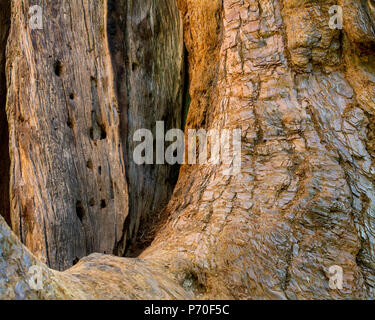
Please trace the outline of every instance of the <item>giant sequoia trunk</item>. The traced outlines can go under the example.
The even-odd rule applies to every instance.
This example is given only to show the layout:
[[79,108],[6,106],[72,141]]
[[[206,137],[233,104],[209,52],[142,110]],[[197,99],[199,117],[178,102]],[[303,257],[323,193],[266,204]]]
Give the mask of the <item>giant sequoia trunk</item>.
[[[176,1],[110,1],[108,8],[106,1],[62,1],[45,4],[46,25],[43,31],[31,31],[25,25],[29,1],[13,0],[7,55],[7,106],[11,155],[11,224],[23,243],[38,257],[55,268],[63,269],[71,265],[74,259],[93,252],[124,254],[129,243],[137,240],[136,234],[140,224],[152,228],[146,221],[154,221],[158,227],[154,241],[137,259],[123,258],[94,254],[63,273],[51,270],[37,260],[12,234],[4,222],[0,221],[0,278],[8,279],[0,294],[1,298],[227,298],[254,299],[375,298],[375,236],[374,137],[375,9],[371,1],[329,0],[302,1],[294,0],[179,0],[178,4],[184,25],[185,44],[188,52],[191,103],[186,128],[242,129],[242,167],[240,175],[227,176],[227,164],[207,165],[183,165],[172,198],[165,210],[160,210],[174,185],[170,179],[173,169],[166,167],[140,168],[132,164],[133,132],[141,127],[151,130],[155,120],[165,120],[170,127],[181,125],[183,106],[183,53]],[[329,28],[329,8],[337,3],[344,9],[344,30]],[[333,290],[328,286],[329,268],[335,264],[344,270],[343,290]],[[37,265],[43,275],[44,288],[35,291],[24,277],[31,265]],[[152,218],[162,212],[159,223]]]

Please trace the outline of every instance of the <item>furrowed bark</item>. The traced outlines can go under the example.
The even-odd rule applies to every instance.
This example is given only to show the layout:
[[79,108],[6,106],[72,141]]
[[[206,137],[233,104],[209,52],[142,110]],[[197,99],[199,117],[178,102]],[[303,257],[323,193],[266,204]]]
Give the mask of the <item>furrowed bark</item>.
[[[375,299],[374,204],[374,114],[373,87],[375,38],[373,20],[375,9],[370,1],[357,2],[346,0],[335,1],[259,0],[182,0],[178,2],[184,21],[185,44],[189,54],[189,69],[191,103],[186,128],[242,129],[242,169],[239,175],[226,175],[228,165],[182,165],[177,186],[166,210],[167,220],[157,233],[154,241],[136,260],[96,255],[83,259],[78,265],[64,273],[56,273],[41,265],[15,238],[0,217],[0,248],[8,248],[0,261],[1,278],[11,279],[0,293],[0,297],[78,298],[99,297],[106,298],[109,291],[115,297],[150,298],[311,299]],[[42,268],[47,287],[36,291],[25,284],[25,274],[34,263]],[[329,29],[329,7],[338,3],[345,9],[343,31]],[[330,289],[330,266],[343,267],[343,290]],[[27,75],[13,72],[9,83],[22,83]],[[131,97],[131,75],[128,70],[125,96]],[[96,282],[106,285],[102,290],[97,290]],[[16,91],[8,89],[9,100]],[[115,65],[116,78],[121,74]],[[31,180],[27,182],[30,189],[34,186]],[[21,150],[11,145],[12,150]]]
[[[375,38],[367,17],[374,13],[372,7],[364,3],[356,6],[350,1],[341,2],[350,13],[343,32],[329,28],[329,8],[337,1],[310,1],[301,6],[301,1],[252,0],[246,1],[226,0],[219,2],[190,0],[179,2],[184,15],[190,61],[192,103],[187,125],[219,129],[242,128],[242,169],[240,175],[228,176],[224,174],[225,166],[183,166],[174,196],[168,207],[169,221],[153,243],[140,257],[167,264],[186,289],[203,298],[270,299],[321,299],[374,298],[374,176],[371,126],[369,120],[373,119],[373,100],[369,104],[367,92],[373,91],[373,42]],[[329,286],[329,268],[336,265],[342,267],[344,274],[343,290],[332,290]],[[366,33],[367,52],[355,43]],[[359,62],[362,69],[355,67]]]

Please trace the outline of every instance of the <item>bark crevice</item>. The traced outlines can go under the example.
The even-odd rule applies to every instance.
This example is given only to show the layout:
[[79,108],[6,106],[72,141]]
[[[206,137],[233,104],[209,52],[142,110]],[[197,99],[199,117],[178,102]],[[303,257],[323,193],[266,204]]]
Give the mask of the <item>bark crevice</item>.
[[183,85],[185,74],[183,56],[182,24],[175,0],[169,0],[164,2],[156,1],[108,0],[108,36],[120,113],[120,133],[123,146],[127,180],[129,187],[129,214],[125,222],[123,236],[115,251],[125,251],[127,255],[137,255],[140,246],[142,247],[149,242],[147,234],[171,198],[179,173],[179,166],[159,165],[148,165],[138,166],[133,159],[133,152],[136,144],[133,140],[134,133],[140,129],[147,129],[152,131],[155,137],[156,121],[165,121],[165,133],[170,129],[179,129],[183,127],[184,110],[183,105],[183,98],[185,91]]
[[6,60],[5,58],[7,41],[9,33],[10,23],[10,0],[5,0],[0,3],[0,144],[1,148],[0,161],[0,175],[1,179],[0,186],[0,213],[5,219],[8,224],[11,225],[10,212],[9,190],[10,170],[9,141],[9,132],[6,111],[6,101],[7,91],[5,69]]

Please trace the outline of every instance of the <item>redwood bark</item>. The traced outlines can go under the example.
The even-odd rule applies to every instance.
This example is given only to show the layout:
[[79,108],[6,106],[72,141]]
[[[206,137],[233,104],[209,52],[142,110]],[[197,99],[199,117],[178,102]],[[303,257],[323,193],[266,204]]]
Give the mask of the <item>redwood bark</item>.
[[[375,12],[371,1],[356,2],[348,0],[333,1],[263,0],[182,0],[178,2],[184,22],[185,45],[189,53],[189,70],[191,103],[186,128],[225,129],[242,129],[242,169],[240,174],[232,176],[225,175],[228,165],[183,165],[177,185],[165,214],[165,222],[160,227],[152,244],[136,260],[96,255],[83,259],[76,267],[63,273],[56,273],[41,265],[48,286],[37,292],[25,284],[26,299],[36,294],[43,298],[71,298],[104,297],[113,291],[118,296],[169,298],[291,299],[375,299],[375,255],[374,116],[375,104],[373,99],[375,63],[373,50],[375,42],[373,19]],[[23,279],[29,263],[40,264],[14,237],[0,220],[0,248],[9,248],[0,265],[0,273],[12,280],[0,296],[6,298],[18,296],[14,284]],[[33,84],[27,74],[13,71],[8,79],[8,105],[27,106],[27,99],[15,105],[15,92],[26,89],[22,83]],[[342,31],[329,28],[329,7],[337,4],[344,8],[344,27]],[[329,285],[330,266],[343,267],[343,290],[332,290]],[[122,74],[117,63],[127,59],[124,53],[117,61],[112,50],[112,61],[108,60],[103,65],[114,63],[115,78]],[[129,93],[138,90],[133,81],[128,81],[124,96],[131,97]],[[10,61],[22,61],[22,55],[17,56],[8,50]],[[154,289],[160,287],[174,292],[165,295]],[[131,74],[128,69],[126,79],[138,79],[138,73]],[[96,282],[108,285],[97,292]],[[36,188],[32,181],[25,181],[25,187]],[[13,151],[23,150],[20,146],[10,145]],[[142,283],[142,294],[134,282]],[[122,103],[131,109],[130,99]],[[111,165],[122,159],[109,159]],[[118,279],[118,269],[125,274]],[[130,222],[135,226],[138,222],[132,218]],[[48,136],[41,132],[38,139]],[[124,92],[117,88],[117,96]],[[84,279],[80,286],[76,279]],[[139,92],[149,92],[142,87]],[[27,158],[20,158],[27,164]]]
[[[373,91],[374,44],[375,38],[372,19],[375,11],[370,2],[340,1],[346,18],[343,31],[329,29],[329,8],[337,1],[310,1],[301,5],[301,1],[253,0],[246,1],[226,0],[219,2],[190,0],[179,1],[184,17],[185,33],[190,62],[192,104],[189,111],[188,126],[222,129],[242,128],[242,171],[238,176],[224,175],[225,166],[183,166],[174,196],[168,207],[169,221],[141,257],[167,265],[186,287],[198,296],[207,298],[266,299],[314,299],[373,298],[375,281],[374,218],[374,164],[372,120],[374,112]],[[344,274],[344,290],[332,290],[329,286],[329,267],[342,266]]]

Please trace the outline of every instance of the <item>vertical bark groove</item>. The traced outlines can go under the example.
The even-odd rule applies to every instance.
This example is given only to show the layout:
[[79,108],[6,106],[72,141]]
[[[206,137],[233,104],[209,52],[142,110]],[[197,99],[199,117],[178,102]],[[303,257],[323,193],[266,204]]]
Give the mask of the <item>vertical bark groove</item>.
[[121,136],[124,149],[124,156],[129,187],[129,215],[126,222],[123,238],[118,244],[118,248],[125,248],[129,255],[134,255],[134,251],[138,251],[142,244],[149,241],[142,236],[158,220],[158,216],[167,204],[172,194],[178,175],[178,167],[172,168],[168,165],[136,165],[133,160],[133,151],[136,145],[133,141],[133,134],[139,129],[147,129],[155,132],[156,121],[165,121],[165,132],[173,128],[180,129],[182,125],[182,114],[183,84],[184,78],[182,24],[175,0],[162,1],[130,0],[115,1],[109,0],[109,40],[120,109],[121,125]]
[[125,219],[128,213],[128,195],[119,126],[119,109],[115,91],[107,38],[107,1],[73,1],[43,2],[43,30],[31,30],[28,24],[30,1],[26,0],[12,2],[12,22],[7,53],[8,77],[8,103],[7,108],[9,121],[12,153],[11,162],[11,189],[12,227],[28,248],[51,267],[61,270],[72,266],[75,261],[93,252],[112,253],[121,237]]
[[9,225],[11,224],[10,215],[9,186],[10,174],[9,137],[9,132],[6,111],[6,84],[5,69],[6,61],[5,57],[6,51],[6,46],[9,32],[10,22],[10,1],[5,0],[0,3],[0,145],[1,149],[0,160],[0,213],[5,219]]

